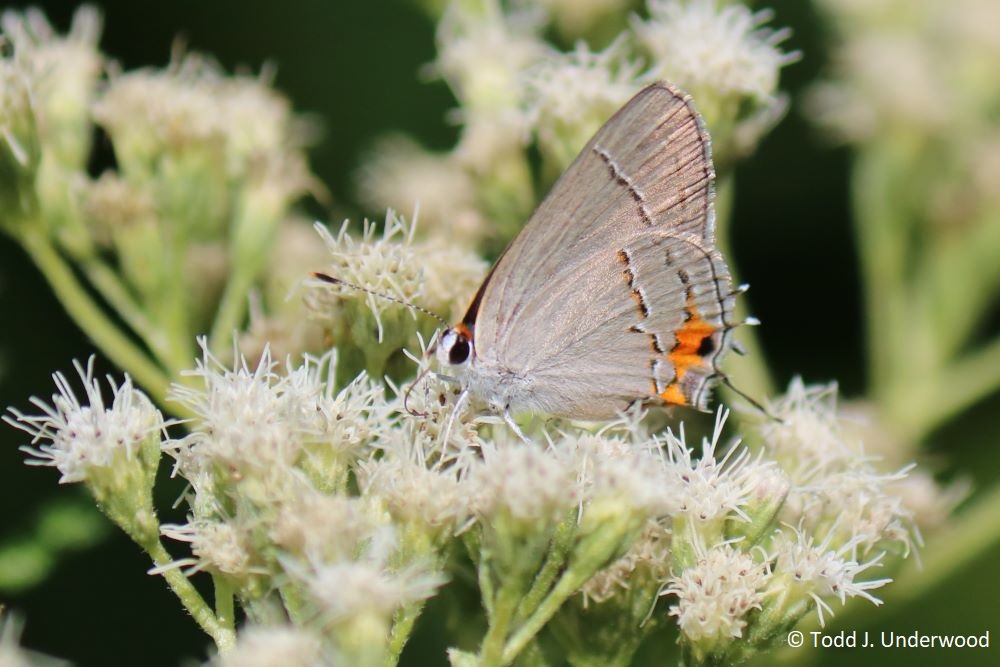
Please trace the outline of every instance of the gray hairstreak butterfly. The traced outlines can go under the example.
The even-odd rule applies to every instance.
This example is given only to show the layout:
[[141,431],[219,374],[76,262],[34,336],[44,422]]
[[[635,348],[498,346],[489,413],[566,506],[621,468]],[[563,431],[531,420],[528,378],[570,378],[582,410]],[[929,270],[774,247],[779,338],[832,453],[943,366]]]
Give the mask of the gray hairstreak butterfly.
[[728,267],[714,245],[714,175],[709,137],[688,95],[666,83],[656,83],[640,91],[598,131],[554,186],[487,275],[461,322],[445,330],[434,349],[437,359],[462,386],[459,403],[471,396],[502,416],[520,434],[511,414],[534,412],[575,419],[596,420],[609,419],[638,401],[705,409],[712,384],[726,379],[717,366],[732,344],[734,298],[746,288],[732,289]]

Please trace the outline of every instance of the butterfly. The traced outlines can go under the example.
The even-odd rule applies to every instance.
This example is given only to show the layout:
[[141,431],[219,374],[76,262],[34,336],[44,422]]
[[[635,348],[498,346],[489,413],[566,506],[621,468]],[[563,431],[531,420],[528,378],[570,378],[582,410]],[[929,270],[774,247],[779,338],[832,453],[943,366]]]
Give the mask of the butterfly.
[[564,173],[488,273],[461,321],[444,331],[433,350],[439,362],[462,387],[460,402],[470,397],[486,404],[520,433],[511,415],[526,412],[583,420],[608,420],[635,403],[687,406],[705,410],[713,384],[726,378],[719,369],[719,363],[733,346],[734,327],[755,320],[734,321],[735,299],[746,287],[733,288],[727,265],[715,246],[714,175],[709,136],[688,95],[662,81],[645,87],[605,123]]

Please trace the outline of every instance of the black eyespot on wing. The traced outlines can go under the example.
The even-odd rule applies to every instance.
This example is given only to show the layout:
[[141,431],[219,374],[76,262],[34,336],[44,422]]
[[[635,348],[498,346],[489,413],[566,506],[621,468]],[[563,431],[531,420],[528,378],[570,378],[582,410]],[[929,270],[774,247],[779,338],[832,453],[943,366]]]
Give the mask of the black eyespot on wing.
[[710,355],[715,351],[716,347],[715,341],[711,335],[703,337],[695,353],[700,357],[704,358]]
[[458,336],[448,353],[448,359],[450,364],[457,365],[464,363],[469,357],[471,350],[471,345],[469,340],[464,336]]

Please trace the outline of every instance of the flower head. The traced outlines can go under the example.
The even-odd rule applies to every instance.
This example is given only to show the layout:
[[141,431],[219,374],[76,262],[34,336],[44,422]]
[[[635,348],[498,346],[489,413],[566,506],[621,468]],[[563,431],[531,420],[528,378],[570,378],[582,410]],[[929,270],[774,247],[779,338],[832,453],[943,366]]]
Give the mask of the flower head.
[[763,424],[761,430],[764,445],[788,475],[792,485],[781,513],[782,520],[793,525],[802,525],[818,534],[835,531],[838,536],[835,546],[850,542],[868,549],[894,542],[907,551],[919,537],[914,525],[912,511],[905,506],[900,496],[893,492],[894,484],[904,479],[913,466],[906,466],[890,473],[880,472],[877,467],[878,459],[866,455],[860,443],[849,443],[836,406],[836,388],[832,385],[807,387],[798,378],[792,382],[786,395],[769,407],[779,419]]
[[164,450],[176,457],[178,467],[186,477],[196,476],[199,470],[214,470],[223,486],[251,479],[273,487],[280,497],[285,491],[284,478],[305,471],[322,485],[343,483],[347,463],[362,454],[381,429],[389,428],[388,410],[381,389],[362,375],[340,391],[336,391],[333,375],[334,357],[332,352],[318,358],[307,357],[299,367],[287,364],[283,374],[266,350],[256,366],[252,367],[242,358],[230,369],[210,353],[202,340],[205,355],[189,375],[200,378],[205,385],[200,388],[176,385],[172,397],[198,416],[188,436],[164,443]]
[[101,30],[101,16],[95,8],[84,5],[75,13],[69,33],[64,36],[57,35],[42,13],[35,8],[23,12],[5,11],[0,19],[3,35],[13,48],[13,61],[30,93],[41,144],[48,157],[68,169],[80,169],[85,166],[91,138],[89,111],[103,64],[103,58],[96,48]]
[[320,492],[304,478],[300,478],[277,503],[275,515],[268,523],[268,538],[285,553],[303,557],[310,555],[328,560],[351,557],[377,525],[376,510],[367,499]]
[[675,498],[674,515],[682,515],[700,523],[710,523],[734,515],[749,521],[743,508],[754,499],[758,500],[762,489],[774,490],[771,481],[772,463],[751,456],[750,450],[736,442],[724,453],[720,453],[720,442],[728,411],[719,410],[712,437],[703,441],[700,459],[694,457],[694,450],[685,443],[683,429],[679,437],[668,431],[664,447],[668,462],[667,468]]
[[[159,213],[180,241],[218,239],[231,235],[231,271],[250,271],[253,277],[266,258],[266,250],[288,206],[313,184],[301,150],[309,135],[292,115],[287,100],[268,86],[266,73],[259,78],[226,75],[214,61],[191,53],[177,60],[164,70],[136,70],[113,77],[93,106],[93,118],[107,131],[113,142],[120,177],[155,193]],[[201,196],[192,198],[189,193],[191,183],[198,183]]]
[[995,88],[988,83],[996,79],[1000,40],[990,28],[1000,17],[995,3],[982,0],[960,0],[944,5],[933,3],[914,4],[895,0],[873,3],[826,1],[818,3],[842,37],[833,54],[835,77],[814,86],[806,108],[818,123],[847,141],[864,141],[887,132],[904,136],[906,132],[941,134],[956,138],[970,131],[977,134],[990,125],[988,119],[998,100]]
[[676,596],[677,602],[670,607],[669,614],[677,617],[680,628],[686,639],[709,654],[716,645],[742,636],[747,624],[747,614],[752,610],[761,608],[764,598],[764,590],[771,574],[766,563],[759,562],[750,554],[734,549],[732,545],[724,544],[704,551],[695,564],[670,579],[663,594]]
[[584,42],[579,42],[574,50],[564,54],[555,54],[529,69],[525,76],[525,105],[527,121],[537,135],[540,148],[551,162],[550,169],[556,173],[562,172],[601,125],[639,89],[639,62],[627,58],[624,40],[619,39],[600,53],[592,53]]
[[417,523],[436,536],[446,537],[463,525],[471,515],[470,500],[472,489],[463,479],[459,466],[428,466],[421,456],[414,456],[419,450],[415,448],[408,448],[412,456],[407,456],[401,447],[387,451],[382,457],[362,462],[358,470],[359,481],[364,492],[382,500],[391,515],[402,523]]
[[[324,319],[334,319],[343,315],[331,307],[340,300],[361,300],[374,318],[377,325],[377,340],[382,343],[384,335],[383,314],[387,309],[397,309],[401,303],[417,303],[422,296],[422,284],[420,266],[416,252],[412,249],[415,227],[389,210],[380,238],[376,238],[376,225],[365,220],[360,238],[356,238],[348,234],[348,221],[344,222],[336,237],[318,223],[316,228],[332,256],[332,261],[327,271],[337,279],[368,290],[349,289],[332,292],[328,284],[319,285],[308,295],[310,307],[317,316]],[[395,302],[381,298],[377,294],[389,295]],[[415,320],[416,312],[409,309],[409,313]]]
[[615,21],[634,4],[631,0],[536,0],[537,4],[541,5],[547,13],[550,20],[564,37],[575,39],[591,32],[605,33],[606,24],[610,22],[614,25]]
[[651,587],[658,587],[669,577],[671,562],[671,541],[669,531],[659,521],[649,521],[638,538],[634,541],[626,554],[593,576],[580,590],[586,604],[590,601],[602,603],[632,588]]
[[306,628],[290,625],[248,625],[239,632],[235,647],[212,660],[206,667],[268,667],[279,664],[289,667],[315,667],[333,662],[329,656],[325,656],[323,642],[319,635]]
[[544,42],[537,36],[540,26],[539,16],[528,11],[505,14],[497,0],[477,0],[467,3],[452,3],[437,27],[438,57],[434,64],[435,71],[447,81],[464,109],[476,111],[496,111],[502,109],[516,109],[520,100],[519,75],[526,67],[544,57],[549,52]]
[[203,570],[216,574],[221,574],[243,579],[251,573],[253,556],[245,531],[233,521],[221,521],[191,518],[187,524],[162,524],[161,534],[175,540],[190,543],[193,557],[178,560],[165,567],[155,568],[151,573],[161,573],[168,567],[187,567],[185,573],[190,575]]
[[807,596],[815,603],[820,623],[824,625],[824,613],[833,613],[827,601],[835,597],[843,604],[848,597],[863,597],[878,606],[882,601],[872,595],[867,591],[884,586],[892,580],[887,578],[864,581],[855,580],[858,576],[870,568],[880,565],[885,555],[881,553],[861,564],[852,555],[856,551],[860,541],[852,540],[837,548],[833,547],[831,535],[818,543],[800,529],[783,529],[776,538],[771,551],[774,562],[774,571],[781,581],[775,580],[778,587],[793,586],[798,595]]
[[[418,242],[414,240],[416,224],[408,222],[389,210],[380,236],[376,236],[376,225],[365,221],[360,238],[349,235],[346,220],[336,237],[320,224],[315,225],[333,259],[324,272],[326,280],[308,280],[305,301],[309,314],[329,329],[331,336],[346,360],[358,357],[353,351],[359,351],[368,374],[377,377],[385,376],[390,358],[410,345],[423,326],[427,334],[428,314],[438,326],[444,319],[434,311],[449,311],[457,303],[468,301],[485,269],[485,264],[472,251],[449,247],[440,240]],[[360,368],[349,368],[356,373]]]
[[762,26],[772,17],[768,10],[754,13],[742,5],[721,3],[717,0],[649,0],[649,21],[634,21],[634,28],[638,37],[653,59],[653,66],[657,74],[690,91],[699,102],[698,92],[711,92],[720,97],[745,97],[761,101],[769,99],[777,90],[779,68],[798,57],[793,54],[784,54],[776,46],[789,35],[787,30],[773,30]]
[[691,94],[712,133],[717,162],[725,162],[734,156],[751,151],[761,136],[780,120],[787,103],[777,92],[780,67],[799,59],[798,52],[784,53],[777,47],[790,33],[786,30],[773,30],[763,26],[772,17],[769,11],[752,12],[741,4],[725,4],[715,0],[649,0],[650,17],[647,21],[633,20],[633,29],[652,61],[650,76],[670,80]]
[[361,200],[373,209],[411,210],[419,207],[422,231],[446,235],[450,239],[470,245],[486,234],[487,221],[478,208],[478,195],[474,179],[453,155],[434,153],[423,148],[410,139],[402,136],[392,136],[380,140],[367,157],[357,174],[357,186]]
[[570,462],[537,446],[525,445],[514,447],[497,447],[484,450],[482,462],[472,466],[469,472],[469,487],[477,490],[475,506],[480,519],[488,522],[499,513],[509,515],[516,521],[530,522],[539,521],[543,523],[561,518],[564,513],[577,505],[581,497],[575,468]]
[[642,523],[651,518],[659,518],[669,514],[676,508],[670,497],[673,492],[667,470],[661,457],[646,443],[636,443],[612,434],[611,428],[600,434],[567,432],[554,445],[555,450],[576,472],[578,491],[584,503],[611,502],[618,506],[615,512],[621,520],[629,517]]
[[196,149],[223,161],[221,166],[229,177],[237,177],[246,173],[257,161],[277,156],[304,142],[304,134],[292,117],[287,100],[266,86],[266,76],[259,78],[226,76],[216,64],[206,57],[190,54],[172,63],[166,70],[139,70],[114,77],[107,90],[94,106],[94,116],[109,132],[114,140],[119,164],[126,173],[140,173],[152,167],[151,160],[162,154],[173,155]]
[[202,379],[203,387],[175,386],[172,398],[197,414],[198,419],[188,436],[164,444],[164,450],[177,456],[180,467],[196,464],[194,469],[216,465],[243,476],[254,470],[276,472],[287,470],[297,461],[302,449],[302,433],[313,415],[309,408],[314,405],[322,385],[306,386],[304,382],[296,383],[277,371],[278,364],[266,353],[255,367],[250,367],[243,359],[231,369],[225,366],[207,350],[207,344],[202,340],[204,355],[190,375]]
[[390,562],[395,550],[395,537],[391,528],[387,527],[375,532],[366,548],[359,553],[357,558],[326,561],[311,557],[304,563],[283,559],[286,570],[290,576],[303,583],[324,622],[335,624],[351,622],[370,613],[387,621],[396,609],[431,596],[444,581],[442,576],[423,565],[415,563],[400,569],[391,567]]
[[108,377],[108,384],[113,396],[111,404],[106,406],[98,380],[92,376],[94,360],[92,356],[85,367],[74,361],[74,366],[85,390],[85,401],[78,398],[66,376],[57,371],[53,377],[59,393],[53,395],[50,404],[34,397],[30,401],[44,413],[36,416],[29,416],[14,408],[9,408],[10,416],[4,416],[4,421],[32,436],[34,444],[46,440],[49,444],[21,448],[30,455],[27,464],[56,467],[61,474],[60,483],[90,481],[116,467],[138,459],[144,444],[151,438],[158,442],[165,425],[162,415],[142,392],[134,388],[128,375],[120,386]]

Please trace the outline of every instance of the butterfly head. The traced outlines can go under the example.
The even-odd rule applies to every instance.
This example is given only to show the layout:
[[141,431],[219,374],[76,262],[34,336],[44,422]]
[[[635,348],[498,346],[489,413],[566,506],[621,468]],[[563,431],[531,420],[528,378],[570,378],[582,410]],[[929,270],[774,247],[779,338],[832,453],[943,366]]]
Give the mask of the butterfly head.
[[439,362],[445,365],[456,367],[463,367],[475,356],[472,331],[465,324],[460,324],[446,330],[442,335],[435,352]]

